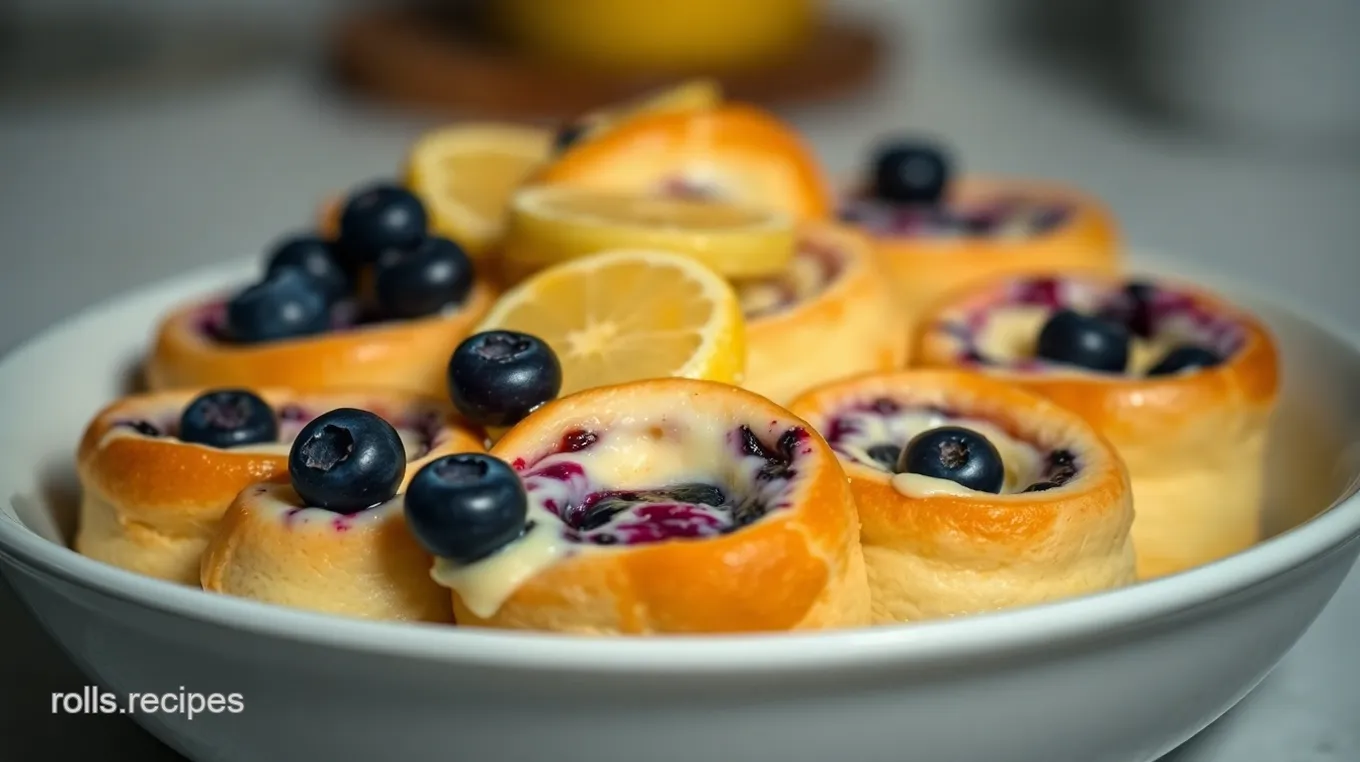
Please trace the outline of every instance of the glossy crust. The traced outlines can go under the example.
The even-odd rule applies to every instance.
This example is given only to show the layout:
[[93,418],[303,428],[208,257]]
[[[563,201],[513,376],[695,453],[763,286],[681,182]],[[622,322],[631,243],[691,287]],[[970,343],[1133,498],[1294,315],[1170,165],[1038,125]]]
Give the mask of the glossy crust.
[[978,375],[960,371],[914,371],[864,375],[824,386],[798,398],[789,408],[822,430],[840,410],[886,397],[900,403],[941,406],[963,416],[989,421],[1016,438],[1047,448],[1070,448],[1082,463],[1078,475],[1061,487],[1032,493],[908,496],[893,487],[890,473],[841,458],[858,506],[876,623],[891,623],[966,614],[1054,600],[1122,586],[1134,580],[1134,551],[1129,532],[1134,513],[1127,471],[1109,444],[1079,418],[1039,397]]
[[822,249],[841,260],[841,270],[830,288],[789,308],[747,321],[748,359],[744,386],[784,405],[802,391],[834,379],[865,372],[894,370],[905,365],[910,344],[903,315],[896,306],[892,289],[870,252],[864,237],[843,226],[813,222],[801,230],[802,246]]
[[[284,606],[374,620],[453,622],[448,592],[434,582],[428,573],[433,560],[408,531],[399,499],[350,517],[315,508],[305,508],[293,488],[286,484],[255,485],[242,492],[223,517],[219,529],[203,555],[201,569],[202,589]],[[413,463],[407,478],[420,466]]]
[[654,420],[660,426],[674,410],[734,427],[743,422],[762,427],[774,421],[808,429],[807,453],[799,455],[799,486],[791,505],[738,531],[710,539],[672,541],[578,553],[547,567],[518,588],[491,618],[482,619],[469,612],[455,592],[454,607],[459,624],[594,634],[716,633],[821,629],[862,625],[868,623],[868,594],[856,518],[850,490],[831,450],[806,424],[758,395],[718,383],[679,379],[658,379],[586,391],[545,406],[517,426],[495,445],[491,452],[509,463],[553,451],[565,431],[585,425],[606,430],[614,420]]
[[[1133,530],[1141,579],[1174,573],[1246,549],[1258,541],[1266,440],[1269,423],[1279,392],[1279,356],[1273,339],[1263,323],[1243,310],[1193,285],[1158,279],[1160,283],[1191,296],[1197,304],[1212,314],[1230,316],[1240,325],[1245,338],[1239,351],[1219,367],[1180,375],[1152,378],[1073,373],[1026,373],[988,367],[987,372],[1049,398],[1081,415],[1115,445],[1131,474],[1138,514]],[[968,287],[944,298],[921,319],[912,360],[921,366],[951,367],[959,364],[957,340],[938,328],[943,322],[996,300],[1010,279],[1002,278]],[[1122,281],[1116,277],[1091,272],[1077,277],[1112,284]]]
[[830,215],[834,204],[830,183],[824,175],[812,150],[793,129],[761,109],[739,104],[726,104],[710,109],[640,115],[570,149],[538,172],[529,182],[545,184],[565,184],[601,190],[651,192],[661,190],[668,178],[695,176],[714,179],[736,201],[778,209],[796,217],[822,219]]
[[279,386],[305,391],[369,387],[440,396],[446,395],[446,372],[449,355],[488,310],[494,299],[494,290],[479,279],[463,306],[453,314],[371,325],[304,338],[240,346],[215,341],[204,334],[199,321],[207,301],[180,307],[162,319],[146,369],[147,382],[152,389],[216,386]]
[[941,295],[971,281],[1006,274],[1066,270],[1072,268],[1116,272],[1120,265],[1119,236],[1114,215],[1100,200],[1073,188],[1044,181],[983,177],[966,177],[955,183],[949,192],[955,200],[990,198],[1007,193],[1048,201],[1063,201],[1072,204],[1075,216],[1050,233],[1022,240],[987,238],[935,239],[924,237],[895,237],[868,234],[874,249],[897,290],[902,306],[913,317]]
[[[287,481],[287,452],[224,450],[183,443],[171,437],[152,438],[115,432],[117,422],[163,416],[166,410],[181,410],[199,391],[181,390],[146,394],[121,399],[102,410],[86,429],[77,453],[77,469],[83,489],[81,517],[74,547],[82,554],[131,571],[189,585],[199,585],[199,561],[223,514],[241,490],[254,483]],[[308,396],[276,389],[258,392],[276,408],[295,403],[315,410],[357,406],[388,417],[427,409],[446,418],[438,453],[481,449],[482,434],[463,425],[445,402],[396,393],[363,391]]]

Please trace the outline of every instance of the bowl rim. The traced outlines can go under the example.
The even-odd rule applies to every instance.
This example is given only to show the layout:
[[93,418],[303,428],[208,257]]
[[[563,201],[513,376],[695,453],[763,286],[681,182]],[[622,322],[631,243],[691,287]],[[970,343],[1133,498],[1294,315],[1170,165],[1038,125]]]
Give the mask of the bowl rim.
[[[1316,563],[1360,537],[1359,474],[1325,511],[1240,553],[1180,573],[1119,589],[1014,609],[929,622],[821,632],[635,637],[570,635],[457,627],[437,624],[366,621],[218,595],[126,571],[82,556],[0,513],[0,559],[38,577],[51,577],[140,607],[232,629],[384,656],[536,672],[587,672],[649,676],[762,674],[793,675],[853,668],[881,668],[889,664],[936,664],[1082,640],[1137,626],[1237,594],[1297,568]],[[240,277],[247,265],[235,261],[201,268],[101,301],[52,325],[0,356],[0,374],[56,338],[73,334],[104,316],[144,301],[174,302]],[[1303,324],[1360,355],[1360,340],[1278,298],[1267,298],[1233,278],[1201,272],[1140,251],[1128,271],[1182,275],[1237,300],[1246,299]]]

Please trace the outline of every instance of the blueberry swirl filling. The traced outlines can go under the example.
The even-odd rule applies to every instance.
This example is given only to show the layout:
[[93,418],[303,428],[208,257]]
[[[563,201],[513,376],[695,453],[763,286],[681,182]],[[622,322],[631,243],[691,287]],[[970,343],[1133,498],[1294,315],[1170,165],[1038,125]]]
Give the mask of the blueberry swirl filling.
[[986,197],[963,197],[950,191],[954,173],[952,158],[943,146],[920,140],[897,140],[881,145],[874,155],[871,171],[872,181],[865,193],[855,194],[843,202],[839,216],[878,237],[947,240],[972,239],[1020,240],[1048,235],[1067,224],[1075,214],[1072,205],[1013,192],[999,192]]
[[1047,447],[991,421],[940,406],[911,404],[884,397],[846,407],[829,418],[825,429],[829,445],[844,461],[905,478],[899,488],[910,495],[959,491],[944,482],[959,486],[965,491],[1005,494],[1040,492],[1065,486],[1078,476],[1082,467],[1075,447]]
[[842,275],[846,265],[845,254],[827,243],[805,239],[800,242],[793,260],[785,271],[772,277],[738,281],[735,285],[747,320],[759,319],[777,314],[815,298],[831,287]]
[[651,421],[626,419],[607,426],[585,425],[563,431],[558,442],[544,454],[506,461],[484,454],[453,455],[431,462],[415,475],[405,497],[405,516],[414,536],[436,559],[434,579],[457,592],[460,600],[480,617],[490,616],[512,593],[541,570],[581,553],[723,537],[791,506],[802,460],[812,455],[811,438],[805,429],[770,420],[766,425],[745,424],[725,431],[681,418],[665,417]]
[[[796,460],[807,452],[808,433],[800,428],[788,428],[767,444],[747,425],[727,434],[725,453],[710,454],[702,467],[688,467],[682,463],[656,463],[656,470],[668,475],[652,484],[640,483],[623,488],[610,484],[609,465],[625,447],[616,438],[622,432],[569,431],[556,452],[530,466],[517,461],[532,508],[538,508],[560,521],[562,537],[572,543],[631,546],[670,540],[710,538],[733,532],[789,505],[790,486],[797,474]],[[674,444],[648,448],[657,456],[675,449]]]
[[1070,205],[1006,193],[988,199],[947,201],[930,205],[894,202],[882,199],[861,197],[848,199],[840,208],[840,218],[865,230],[878,237],[932,239],[988,238],[1002,240],[1020,240],[1048,235],[1062,227],[1072,218],[1074,211]]
[[966,365],[1003,367],[1021,372],[1048,372],[1064,370],[1152,377],[1175,375],[1220,365],[1242,349],[1247,334],[1239,320],[1214,309],[1192,293],[1151,282],[1138,280],[1112,285],[1084,280],[1045,277],[1014,280],[996,296],[945,318],[937,328],[952,339],[957,360]]

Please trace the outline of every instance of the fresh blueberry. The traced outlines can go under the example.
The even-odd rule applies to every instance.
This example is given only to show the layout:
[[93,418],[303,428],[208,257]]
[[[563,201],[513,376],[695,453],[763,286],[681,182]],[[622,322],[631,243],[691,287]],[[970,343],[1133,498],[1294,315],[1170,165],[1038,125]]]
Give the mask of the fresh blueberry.
[[[741,506],[736,505],[718,486],[702,483],[686,483],[667,488],[635,491],[614,491],[591,494],[580,505],[562,517],[574,529],[588,532],[603,528],[620,514],[638,505],[675,503],[680,505],[707,506],[736,512]],[[740,501],[745,506],[754,507],[755,501]]]
[[1128,361],[1130,338],[1128,329],[1119,324],[1084,315],[1069,309],[1062,309],[1052,315],[1040,331],[1036,346],[1036,356],[1052,362],[1076,366],[1104,372],[1124,372]]
[[159,427],[149,421],[141,420],[126,421],[122,424],[132,429],[143,436],[155,438],[164,435]]
[[392,184],[375,184],[361,189],[347,200],[340,216],[339,231],[339,249],[348,266],[355,267],[371,264],[384,252],[392,250],[410,250],[415,248],[427,235],[428,219],[424,205],[416,195],[407,189]]
[[1156,290],[1156,286],[1150,283],[1142,281],[1130,281],[1123,289],[1124,299],[1127,305],[1127,311],[1124,317],[1124,323],[1134,335],[1147,338],[1153,334],[1155,326],[1152,303]]
[[243,343],[256,343],[324,333],[330,326],[330,303],[320,283],[294,268],[284,268],[242,291],[228,302],[226,312],[226,335],[232,340]]
[[1123,291],[1126,297],[1131,301],[1146,304],[1151,302],[1157,289],[1155,285],[1146,281],[1134,280],[1125,284]]
[[432,236],[425,239],[413,252],[390,251],[382,255],[374,271],[374,280],[377,303],[384,316],[397,319],[409,319],[434,314],[449,306],[461,303],[471,290],[474,275],[472,263],[462,248],[448,239]]
[[589,132],[589,127],[587,123],[578,121],[565,124],[558,129],[554,136],[553,151],[557,153],[563,152],[580,142]]
[[552,349],[538,337],[513,331],[495,330],[472,335],[463,341],[453,353],[448,370],[450,396],[455,406],[465,417],[483,426],[507,426],[515,424],[535,409],[558,395],[562,381],[561,366]]
[[180,441],[222,448],[278,441],[279,433],[278,422],[274,411],[268,403],[250,391],[235,389],[209,391],[195,398],[182,412],[178,435]]
[[519,476],[508,464],[489,455],[472,453],[446,456],[427,464],[413,478],[405,493],[405,513],[408,526],[419,543],[433,555],[462,564],[468,564],[490,555],[521,536],[525,532],[528,509],[527,495]]
[[882,443],[870,447],[866,450],[866,454],[873,460],[880,465],[889,470],[893,469],[899,458],[901,453],[901,448],[896,445],[888,443]]
[[1165,355],[1147,372],[1147,376],[1156,376],[1171,375],[1187,370],[1215,367],[1223,360],[1217,353],[1199,346],[1189,345],[1182,345],[1171,350]]
[[340,265],[330,243],[314,235],[297,235],[285,239],[275,244],[267,261],[266,275],[273,275],[285,268],[297,269],[319,282],[328,299],[335,301],[341,299],[349,292],[350,286],[349,278]]
[[973,430],[955,426],[943,426],[920,433],[911,440],[903,450],[895,469],[896,473],[913,473],[952,481],[973,490],[995,494],[1000,492],[1005,476],[1004,464],[999,452],[989,440]]
[[940,201],[944,193],[950,172],[949,162],[944,151],[936,146],[904,142],[887,145],[876,153],[874,164],[874,194],[879,198],[893,202],[919,204],[934,204]]
[[391,499],[396,493],[406,470],[406,453],[398,432],[386,421],[370,412],[355,409],[343,408],[325,413],[305,426],[293,444],[289,459],[289,472],[294,489],[307,505],[347,514],[361,511]]
[[1041,492],[1057,488],[1060,485],[1055,482],[1047,480],[1043,480],[1030,485],[1022,492],[1029,493]]

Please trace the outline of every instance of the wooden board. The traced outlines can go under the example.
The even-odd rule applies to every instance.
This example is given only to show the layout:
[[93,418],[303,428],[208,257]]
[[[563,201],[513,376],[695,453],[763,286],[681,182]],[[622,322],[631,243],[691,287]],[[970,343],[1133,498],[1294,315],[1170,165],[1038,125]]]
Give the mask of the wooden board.
[[340,22],[332,38],[332,62],[342,81],[357,91],[382,100],[427,109],[456,112],[463,116],[517,119],[560,119],[641,93],[691,75],[713,76],[721,82],[730,98],[774,106],[822,100],[847,95],[871,81],[880,64],[885,45],[876,28],[835,20],[825,21],[803,51],[778,65],[738,72],[679,72],[663,76],[568,68],[519,54],[481,31],[475,17],[438,8],[406,10],[377,9],[358,12]]

